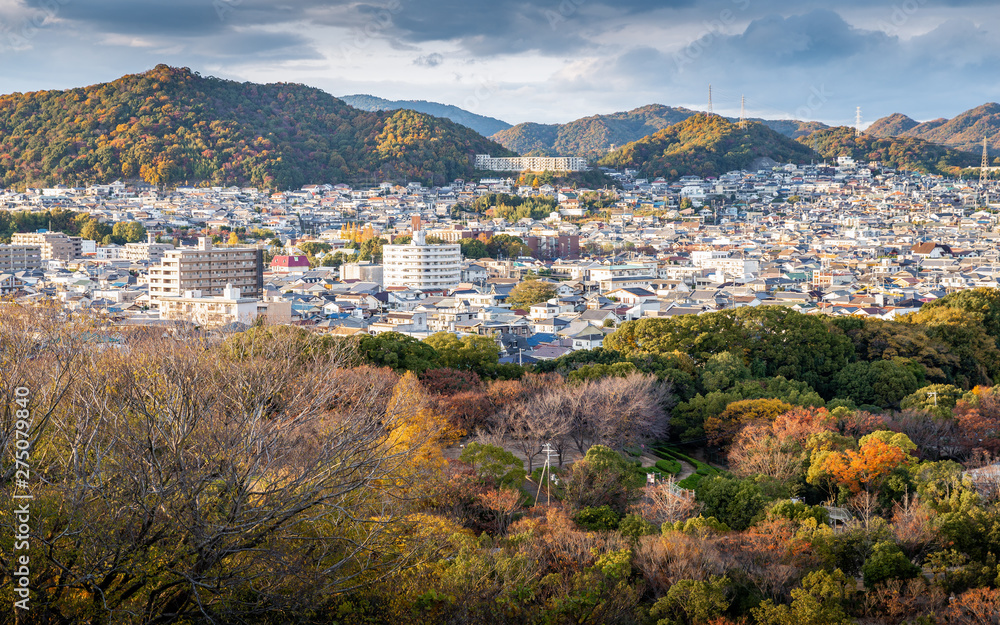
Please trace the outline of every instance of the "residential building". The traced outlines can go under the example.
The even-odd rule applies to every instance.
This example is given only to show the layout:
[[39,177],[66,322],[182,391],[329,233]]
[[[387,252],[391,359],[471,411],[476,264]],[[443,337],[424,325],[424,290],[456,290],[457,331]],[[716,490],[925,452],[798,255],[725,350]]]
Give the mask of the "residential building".
[[182,248],[168,251],[159,265],[152,266],[149,271],[149,296],[153,303],[164,297],[181,297],[185,291],[200,291],[205,297],[221,295],[226,285],[231,285],[250,298],[259,298],[263,289],[263,250],[254,248],[214,248],[210,238],[201,237],[197,246],[192,248]]
[[475,159],[475,168],[483,170],[518,172],[523,171],[585,171],[587,167],[587,159],[579,157],[494,157],[488,155],[477,155]]
[[119,254],[119,258],[123,258],[132,262],[142,262],[157,263],[161,262],[167,252],[174,249],[174,245],[167,243],[157,243],[155,235],[148,233],[146,242],[126,243]]
[[241,297],[239,288],[227,283],[218,297],[204,296],[200,290],[190,290],[178,297],[163,296],[159,298],[160,319],[187,321],[206,327],[217,327],[233,323],[252,324],[258,313],[258,302],[256,298],[248,297]]
[[33,245],[41,248],[41,260],[53,260],[70,261],[80,257],[82,253],[82,237],[70,237],[63,233],[45,232],[38,233],[13,233],[12,238],[12,245]]
[[42,254],[41,247],[36,245],[0,245],[0,273],[10,273],[41,268]]
[[407,287],[417,289],[453,289],[459,287],[461,276],[461,247],[457,244],[427,244],[424,230],[419,230],[414,233],[412,243],[397,245],[384,245],[383,250],[383,284],[385,288],[396,287]]

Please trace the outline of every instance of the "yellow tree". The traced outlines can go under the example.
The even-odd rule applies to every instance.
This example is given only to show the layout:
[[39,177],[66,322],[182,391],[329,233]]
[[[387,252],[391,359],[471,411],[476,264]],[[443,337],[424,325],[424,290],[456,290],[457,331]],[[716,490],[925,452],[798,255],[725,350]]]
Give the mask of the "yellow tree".
[[228,239],[228,244],[231,245],[238,245],[240,241],[238,236],[236,232],[231,232]]

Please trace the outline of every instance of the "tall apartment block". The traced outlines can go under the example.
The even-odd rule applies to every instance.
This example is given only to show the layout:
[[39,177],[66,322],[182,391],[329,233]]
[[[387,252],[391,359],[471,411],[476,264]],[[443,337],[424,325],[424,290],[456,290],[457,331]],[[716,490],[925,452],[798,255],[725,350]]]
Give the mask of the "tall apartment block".
[[71,237],[63,233],[47,232],[40,233],[13,233],[12,238],[12,245],[31,245],[41,247],[41,260],[53,260],[70,261],[82,256],[82,237]]
[[38,269],[42,267],[41,247],[36,245],[0,245],[0,273],[11,273],[28,270]]
[[186,291],[199,291],[205,296],[222,296],[227,284],[238,289],[245,297],[260,298],[263,292],[263,250],[255,248],[214,247],[210,238],[200,237],[196,247],[167,250],[160,264],[149,267],[149,296],[152,301],[158,302],[160,297],[182,297]]
[[408,287],[418,289],[454,289],[459,285],[461,276],[461,247],[457,244],[427,244],[425,232],[415,228],[411,244],[383,245],[383,284],[384,288],[395,287]]

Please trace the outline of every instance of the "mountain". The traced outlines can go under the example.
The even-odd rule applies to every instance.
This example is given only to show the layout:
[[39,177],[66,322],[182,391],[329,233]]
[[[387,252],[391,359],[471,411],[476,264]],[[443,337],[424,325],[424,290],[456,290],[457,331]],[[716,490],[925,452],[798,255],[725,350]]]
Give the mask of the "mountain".
[[[788,120],[768,120],[756,118],[752,118],[748,121],[757,121],[762,123],[773,130],[783,135],[792,139],[796,139],[829,127],[821,122],[810,121]],[[726,118],[730,121],[738,121],[733,118]]]
[[[681,122],[699,113],[687,108],[652,104],[632,110],[606,115],[595,115],[564,124],[550,124],[522,123],[495,134],[491,138],[508,148],[523,154],[599,157],[615,148],[651,135],[673,124]],[[803,122],[795,120],[752,120],[760,121],[774,130],[791,138],[797,138],[827,126],[818,122]]]
[[389,111],[401,109],[406,109],[449,119],[454,122],[472,129],[486,137],[510,128],[511,124],[501,120],[473,113],[455,106],[421,100],[397,100],[393,101],[366,94],[341,96],[340,99],[349,105],[359,109],[372,112],[377,111]]
[[857,136],[854,127],[837,127],[818,131],[797,140],[811,148],[827,159],[834,159],[839,156],[850,156],[859,162],[878,161],[891,168],[932,174],[957,175],[962,168],[977,167],[980,163],[980,157],[973,153],[956,150],[914,137],[877,137],[867,133]]
[[757,159],[768,158],[778,162],[807,162],[819,157],[812,149],[775,131],[760,122],[750,122],[745,130],[721,116],[699,113],[679,123],[670,126],[652,135],[630,143],[601,158],[598,165],[619,168],[637,168],[645,178],[666,177],[672,179],[686,175],[710,176],[747,168]]
[[620,146],[652,134],[672,124],[680,122],[696,114],[693,110],[653,104],[629,111],[605,115],[596,115],[580,119],[564,124],[548,124],[522,123],[495,134],[490,137],[506,147],[522,154],[594,157],[605,154],[614,146]]
[[949,120],[944,118],[921,123],[917,123],[905,116],[897,113],[878,120],[867,129],[866,133],[879,137],[898,136],[918,138],[960,150],[981,154],[983,138],[987,138],[988,147],[991,154],[1000,155],[1000,104],[988,103],[963,113]]
[[868,127],[863,133],[881,138],[893,137],[902,135],[920,124],[906,115],[896,113],[889,116],[879,119]]
[[319,89],[297,84],[253,84],[203,77],[186,69],[160,65],[145,73],[125,76],[112,82],[62,91],[46,91],[0,96],[0,186],[66,184],[71,185],[140,177],[153,184],[178,183],[238,184],[272,188],[297,187],[301,184],[379,179],[441,183],[474,175],[472,157],[478,153],[510,154],[499,145],[454,122],[410,111],[368,112],[355,109]]

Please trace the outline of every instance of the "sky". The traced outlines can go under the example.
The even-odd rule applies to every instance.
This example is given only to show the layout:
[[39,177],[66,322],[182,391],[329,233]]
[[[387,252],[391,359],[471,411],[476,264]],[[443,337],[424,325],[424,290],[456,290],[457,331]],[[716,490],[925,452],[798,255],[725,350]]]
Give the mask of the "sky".
[[838,125],[853,125],[860,106],[863,125],[898,111],[920,121],[953,116],[1000,96],[1000,5],[993,0],[841,0],[837,2],[751,0],[373,0],[362,2],[307,0],[0,0],[0,93],[70,88],[108,81],[164,63],[223,78],[243,81],[304,83],[338,95],[365,93],[391,99],[422,99],[450,104],[509,122],[562,123],[585,116],[627,110],[652,103],[706,110],[711,84],[714,112],[737,116],[744,97],[748,117],[815,120]]

